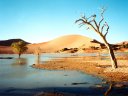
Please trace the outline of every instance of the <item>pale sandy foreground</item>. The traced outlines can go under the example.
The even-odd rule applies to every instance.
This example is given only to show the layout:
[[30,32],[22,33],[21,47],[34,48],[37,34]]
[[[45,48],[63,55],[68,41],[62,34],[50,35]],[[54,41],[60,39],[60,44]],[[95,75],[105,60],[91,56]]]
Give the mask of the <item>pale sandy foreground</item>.
[[89,74],[90,74],[101,77],[110,81],[122,81],[120,82],[124,81],[128,81],[128,60],[118,60],[118,66],[120,67],[114,70],[111,67],[111,61],[109,60],[100,60],[95,58],[91,58],[91,61],[89,58],[83,57],[76,57],[74,58],[64,58],[55,60],[47,61],[42,64],[33,64],[33,67],[38,68],[46,69],[51,70],[76,70],[88,73]]

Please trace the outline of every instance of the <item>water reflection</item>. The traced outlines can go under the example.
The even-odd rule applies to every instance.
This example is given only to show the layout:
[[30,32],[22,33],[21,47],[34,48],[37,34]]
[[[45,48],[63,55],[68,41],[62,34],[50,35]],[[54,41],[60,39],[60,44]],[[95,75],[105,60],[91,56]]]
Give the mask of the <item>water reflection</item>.
[[111,81],[110,83],[110,81],[106,83],[109,85],[105,93],[104,92],[104,96],[127,96],[128,95],[127,91],[128,93],[128,87],[127,89],[128,83],[126,82],[113,82]]
[[109,85],[109,86],[104,95],[105,96],[109,96],[109,95],[111,92],[113,87],[113,83],[111,82]]
[[[60,70],[56,71],[44,70],[35,69],[31,67],[30,66],[35,63],[35,64],[39,64],[41,60],[45,61],[49,59],[58,59],[64,57],[63,55],[59,55],[58,58],[55,54],[54,56],[46,54],[45,56],[44,54],[36,57],[35,55],[22,55],[23,58],[20,59],[21,62],[19,64],[19,59],[15,57],[18,57],[14,55],[13,54],[14,59],[6,59],[8,60],[2,59],[0,62],[1,67],[0,68],[0,77],[3,77],[1,78],[0,79],[0,88],[8,88],[12,87],[17,89],[20,88],[30,89],[39,88],[45,88],[42,90],[44,90],[51,87],[51,91],[54,87],[59,89],[56,89],[61,92],[64,90],[66,90],[63,92],[78,92],[78,95],[81,91],[81,95],[83,93],[88,95],[89,94],[93,94],[97,93],[98,95],[96,96],[102,96],[104,93],[104,96],[118,96],[120,95],[116,95],[120,92],[128,92],[123,86],[123,88],[121,87],[122,85],[114,82],[102,83],[103,82],[101,78],[94,77],[90,75],[76,71],[64,71]],[[100,57],[93,57],[92,55],[92,60],[97,59]],[[84,59],[88,60],[90,58],[86,57],[81,58]],[[73,58],[76,56],[72,56]],[[11,56],[13,55],[8,55]],[[80,57],[75,57],[78,58]],[[118,87],[120,86],[121,88]],[[85,96],[87,95],[82,95]],[[67,57],[66,59],[68,59]],[[75,60],[77,60],[76,58]],[[122,96],[124,96],[123,94]],[[62,88],[59,88],[60,87]]]
[[41,62],[40,57],[41,57],[40,54],[37,54],[36,57],[35,64],[40,64],[40,60]]
[[16,58],[12,64],[13,66],[17,66],[17,65],[21,66],[22,65],[26,65],[28,63],[27,58]]

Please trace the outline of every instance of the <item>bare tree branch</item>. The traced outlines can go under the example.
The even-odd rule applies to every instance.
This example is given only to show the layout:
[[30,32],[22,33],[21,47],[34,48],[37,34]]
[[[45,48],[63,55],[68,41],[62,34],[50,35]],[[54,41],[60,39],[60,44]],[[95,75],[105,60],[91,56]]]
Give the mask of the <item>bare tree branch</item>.
[[88,18],[87,19],[88,21],[91,17],[93,20],[96,18],[96,14],[95,14],[93,15],[92,15]]
[[94,15],[92,15],[88,18],[87,19],[87,20],[91,19],[89,22],[89,23],[94,22],[94,21],[96,17],[95,13]]
[[81,25],[78,27],[81,27],[85,25],[82,21],[79,25]]
[[94,22],[94,20],[89,20],[91,21],[87,21],[90,23]]
[[87,23],[89,26],[90,27],[96,32],[98,33],[97,29],[90,23]]
[[79,22],[80,21],[86,25],[86,24],[90,27],[96,32],[98,32],[96,28],[89,22],[87,20],[79,19],[78,20],[77,19],[75,23]]
[[98,31],[99,31],[99,27],[96,21],[94,19],[94,23]]
[[104,19],[103,15],[105,11],[105,8],[102,8],[101,13],[101,19],[98,25],[100,28],[100,26]]
[[107,23],[108,22],[105,22],[106,28],[107,26],[106,32],[104,36],[105,36],[105,38],[108,33],[109,27]]
[[85,15],[80,18],[87,20],[87,18],[85,16]]
[[88,18],[88,19],[92,18],[93,19],[88,22],[90,23],[94,23],[95,28],[96,26],[97,33],[99,31],[99,27],[95,19],[96,18],[96,14],[92,15]]
[[101,35],[103,33],[104,27],[107,25],[104,24],[101,29]]
[[78,22],[81,21],[86,24],[87,20],[81,19],[79,19],[74,22],[76,23]]

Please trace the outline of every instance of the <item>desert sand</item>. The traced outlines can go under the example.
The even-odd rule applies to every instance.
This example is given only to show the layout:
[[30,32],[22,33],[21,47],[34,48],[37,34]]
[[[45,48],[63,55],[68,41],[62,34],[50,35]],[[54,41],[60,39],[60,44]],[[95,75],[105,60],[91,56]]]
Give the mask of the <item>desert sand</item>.
[[97,43],[91,43],[93,42],[90,42],[94,40],[85,36],[77,35],[64,35],[66,36],[62,36],[54,39],[50,41],[36,44],[29,44],[28,47],[29,51],[33,51],[32,52],[38,48],[42,49],[41,50],[41,52],[45,52],[45,53],[49,52],[53,52],[53,53],[64,48],[80,48],[78,49],[83,48],[90,48],[90,46],[101,46]]
[[0,54],[13,54],[14,53],[11,47],[9,46],[0,46]]
[[[36,50],[40,49],[40,53],[52,53],[61,52],[59,51],[63,49],[64,48],[69,48],[67,49],[76,48],[78,49],[77,53],[93,52],[102,52],[106,51],[106,49],[102,49],[99,47],[101,47],[100,45],[101,43],[96,40],[94,41],[95,40],[88,37],[80,35],[76,35],[72,34],[74,35],[68,35],[62,36],[46,42],[38,43],[31,44],[27,44],[28,49],[27,52],[24,53],[31,54],[35,53]],[[14,53],[11,47],[9,46],[4,46],[0,45],[0,54],[10,54]],[[89,48],[93,46],[94,47],[100,48],[99,50],[96,50]],[[118,50],[124,52],[128,52],[128,49],[120,49],[122,50]],[[69,50],[68,52],[66,51],[64,52],[71,53]],[[119,45],[123,43],[118,43],[120,44],[116,44]],[[125,43],[127,43],[126,41]],[[86,50],[83,50],[84,49]]]

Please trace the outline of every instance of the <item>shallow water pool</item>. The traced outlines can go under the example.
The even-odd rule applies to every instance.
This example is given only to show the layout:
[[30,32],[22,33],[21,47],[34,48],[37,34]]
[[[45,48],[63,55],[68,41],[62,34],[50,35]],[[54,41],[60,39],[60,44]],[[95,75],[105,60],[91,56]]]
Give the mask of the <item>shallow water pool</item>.
[[[36,62],[36,56],[31,54],[26,55],[22,55],[21,57],[22,64],[18,64],[19,60],[17,59],[17,55],[13,54],[15,55],[9,54],[11,55],[1,54],[0,57],[13,57],[13,59],[0,59],[0,95],[7,95],[5,96],[12,95],[23,95],[22,93],[26,94],[26,96],[30,95],[30,96],[41,91],[45,91],[52,92],[50,91],[64,92],[76,94],[80,95],[81,94],[85,94],[100,95],[102,96],[106,91],[110,84],[102,83],[106,81],[101,78],[86,74],[79,71],[75,71],[65,70],[67,71],[62,70],[54,71],[38,69],[33,68],[30,66]],[[62,58],[67,56],[68,57],[73,56],[70,54],[64,54],[60,55],[56,54],[44,54],[42,55],[41,56],[41,60],[43,61],[55,58]]]

